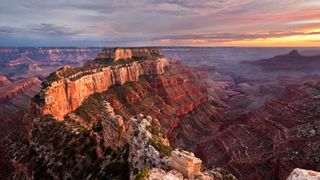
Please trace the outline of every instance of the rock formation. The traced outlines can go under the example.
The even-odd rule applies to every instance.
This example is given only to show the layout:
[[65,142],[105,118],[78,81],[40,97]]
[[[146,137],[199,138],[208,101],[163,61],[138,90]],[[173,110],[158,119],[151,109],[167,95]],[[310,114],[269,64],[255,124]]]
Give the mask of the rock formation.
[[125,141],[127,134],[123,119],[121,116],[115,114],[113,109],[108,102],[103,102],[102,105],[104,110],[103,111],[104,113],[102,117],[102,121],[101,123],[103,131],[104,147],[109,147],[115,150],[121,149],[124,145],[126,141]]
[[122,59],[129,59],[133,58],[146,59],[152,59],[157,58],[162,56],[160,53],[160,49],[158,48],[108,48],[110,49],[105,48],[101,50],[98,55],[98,58],[107,59],[111,59],[115,61]]
[[[161,178],[166,179],[172,178],[181,180],[185,178],[190,179],[202,179],[213,180],[224,175],[217,172],[213,173],[214,170],[210,171],[202,169],[202,161],[195,157],[193,153],[182,150],[174,149],[176,150],[171,149],[168,139],[166,139],[165,134],[161,132],[161,128],[159,122],[151,117],[140,114],[137,118],[132,118],[129,123],[130,131],[128,139],[130,152],[129,157],[129,161],[133,169],[139,170],[139,173],[134,176],[140,176],[143,172],[144,178],[157,179]],[[231,175],[225,175],[222,179],[227,177],[230,179],[235,179],[235,177]]]
[[[42,94],[39,96],[44,98],[43,114],[52,114],[58,119],[62,120],[66,114],[77,109],[88,96],[95,93],[100,93],[107,90],[110,87],[114,85],[122,85],[127,82],[134,81],[138,81],[140,76],[144,75],[147,76],[163,74],[167,65],[170,63],[165,59],[160,59],[156,60],[148,60],[141,62],[136,61],[126,65],[122,65],[102,67],[93,69],[83,70],[76,68],[71,68],[65,67],[59,70],[50,76],[48,81],[43,82],[46,87],[42,90]],[[56,79],[50,80],[51,76],[56,76]],[[70,73],[77,72],[69,76],[64,74]]]
[[185,151],[181,150],[183,151],[174,150],[176,151],[172,151],[171,154],[170,158],[168,161],[168,166],[171,168],[179,170],[183,175],[183,176],[189,178],[187,179],[192,179],[196,176],[202,175],[201,174],[200,170],[201,170],[202,161],[198,158],[195,157],[193,153]]
[[296,169],[293,170],[290,175],[287,179],[288,180],[304,180],[302,179],[309,180],[316,180],[320,179],[320,173],[315,171],[308,170],[296,168]]
[[[23,117],[24,129],[18,133],[16,138],[21,140],[12,142],[10,147],[17,150],[14,154],[10,154],[14,171],[14,178],[39,178],[50,177],[54,179],[68,178],[88,179],[113,178],[124,179],[148,175],[150,177],[154,177],[154,173],[159,173],[166,177],[185,178],[212,179],[216,177],[234,177],[222,170],[216,169],[211,171],[203,169],[201,160],[195,157],[193,153],[173,148],[177,134],[175,128],[182,126],[187,129],[189,125],[180,123],[185,119],[194,120],[192,113],[198,114],[197,118],[206,117],[198,126],[206,127],[208,131],[213,124],[212,120],[218,116],[218,111],[208,98],[207,91],[199,75],[189,68],[183,65],[171,62],[157,54],[147,60],[142,53],[142,57],[113,61],[108,59],[99,58],[86,64],[84,68],[65,67],[50,75],[43,83],[41,93],[35,96],[30,107]],[[133,53],[146,51],[133,49]],[[140,115],[141,113],[151,115],[149,116]],[[168,141],[172,139],[173,145]]]

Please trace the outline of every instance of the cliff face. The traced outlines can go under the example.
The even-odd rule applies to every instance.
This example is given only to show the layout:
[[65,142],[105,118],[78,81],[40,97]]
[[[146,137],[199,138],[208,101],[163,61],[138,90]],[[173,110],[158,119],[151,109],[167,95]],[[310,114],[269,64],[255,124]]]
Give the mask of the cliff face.
[[[108,88],[114,85],[122,85],[127,82],[132,81],[138,81],[140,76],[144,75],[148,76],[153,75],[159,75],[164,73],[166,66],[170,63],[165,59],[158,59],[160,60],[153,61],[133,62],[124,66],[122,65],[93,69],[73,75],[69,77],[61,79],[51,82],[44,82],[49,84],[42,92],[44,97],[44,105],[42,108],[43,114],[51,114],[57,118],[57,119],[62,120],[66,114],[77,109],[81,104],[85,98],[92,94],[96,93],[100,93],[104,91],[108,90]],[[60,72],[64,71],[68,71],[68,69],[64,68],[56,72],[59,79]]]

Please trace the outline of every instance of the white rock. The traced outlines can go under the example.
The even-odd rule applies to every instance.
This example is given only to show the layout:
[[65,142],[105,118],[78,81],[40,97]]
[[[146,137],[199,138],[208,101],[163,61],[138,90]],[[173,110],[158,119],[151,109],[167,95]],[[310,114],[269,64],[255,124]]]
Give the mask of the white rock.
[[287,179],[288,180],[320,180],[320,172],[312,171],[313,170],[308,170],[297,168],[293,170],[290,175]]

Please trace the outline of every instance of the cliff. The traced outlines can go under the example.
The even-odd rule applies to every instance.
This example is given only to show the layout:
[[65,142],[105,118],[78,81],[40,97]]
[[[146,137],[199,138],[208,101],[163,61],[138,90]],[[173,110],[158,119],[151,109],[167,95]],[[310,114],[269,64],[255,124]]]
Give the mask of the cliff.
[[[202,161],[192,153],[175,149],[176,139],[179,135],[177,128],[181,126],[185,129],[191,128],[186,122],[205,119],[196,124],[209,130],[212,125],[212,121],[219,116],[219,111],[209,99],[205,85],[199,75],[191,69],[178,63],[172,62],[160,56],[153,56],[150,60],[136,57],[114,61],[108,59],[99,58],[86,64],[83,68],[64,67],[49,76],[42,84],[42,91],[33,100],[29,109],[23,117],[24,131],[19,134],[24,141],[17,141],[12,143],[11,147],[18,150],[12,156],[14,160],[15,176],[34,178],[52,177],[56,179],[63,177],[86,179],[90,177],[97,178],[116,178],[125,179],[143,174],[146,170],[151,178],[158,173],[164,177],[175,175],[178,179],[200,177],[212,179],[216,175],[220,173],[221,177],[228,173],[221,170],[207,171],[201,168]],[[198,131],[195,138],[201,135]],[[138,115],[142,113],[150,116]]]
[[128,59],[132,58],[147,59],[155,59],[163,56],[161,54],[159,48],[107,48],[109,49],[105,48],[101,50],[98,55],[98,58],[103,58],[112,59],[116,61],[120,59]]
[[169,141],[158,120],[142,114],[137,115],[126,121],[121,115],[116,114],[108,101],[100,101],[97,106],[103,115],[99,119],[91,128],[86,121],[81,121],[81,117],[76,119],[71,117],[63,121],[57,121],[51,116],[44,116],[34,119],[31,130],[31,146],[22,142],[14,142],[13,147],[20,147],[13,156],[14,177],[36,179],[48,178],[59,179],[67,177],[81,179],[100,179],[104,178],[109,179],[176,179],[180,180],[187,179],[211,180],[218,179],[236,179],[234,176],[219,168],[209,170],[202,167],[202,161],[190,152],[174,148],[170,145]]
[[[101,67],[93,69],[83,70],[75,68],[64,67],[50,76],[55,76],[58,78],[50,82],[50,77],[44,83],[46,87],[41,92],[40,96],[43,100],[41,109],[43,114],[51,114],[61,121],[66,114],[77,109],[86,98],[90,95],[108,90],[109,87],[116,85],[122,85],[127,82],[134,81],[138,81],[140,76],[144,76],[159,75],[164,73],[166,66],[170,63],[165,59],[138,61],[123,65],[122,64],[114,66]],[[69,76],[64,76],[66,73],[80,71]]]

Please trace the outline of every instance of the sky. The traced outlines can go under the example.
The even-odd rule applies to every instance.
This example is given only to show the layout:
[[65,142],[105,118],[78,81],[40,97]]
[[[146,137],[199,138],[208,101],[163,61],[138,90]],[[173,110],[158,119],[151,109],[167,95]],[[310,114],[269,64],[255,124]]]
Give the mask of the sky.
[[320,0],[0,0],[0,46],[82,46],[168,46],[320,46]]

